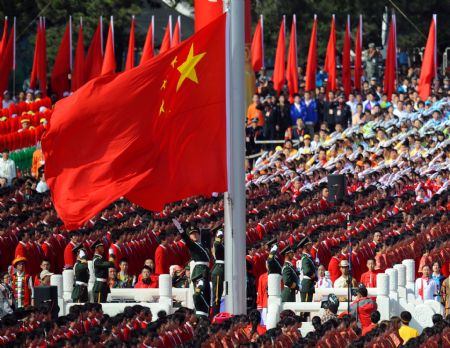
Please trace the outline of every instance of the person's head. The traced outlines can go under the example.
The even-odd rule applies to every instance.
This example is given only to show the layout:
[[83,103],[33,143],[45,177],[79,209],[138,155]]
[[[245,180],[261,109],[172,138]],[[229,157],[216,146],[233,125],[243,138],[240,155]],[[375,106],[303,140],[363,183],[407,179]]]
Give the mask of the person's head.
[[50,261],[47,259],[43,259],[41,262],[40,266],[41,270],[45,270],[49,271],[50,269]]
[[141,272],[142,280],[146,280],[150,278],[151,271],[149,267],[145,266],[144,266]]
[[298,94],[294,96],[294,102],[295,104],[299,104],[300,102],[300,97]]
[[252,98],[252,102],[256,104],[259,104],[260,103],[260,99],[258,94],[254,94]]
[[198,228],[196,227],[192,227],[189,232],[189,238],[194,242],[199,242],[200,240],[200,232]]
[[304,99],[306,100],[310,100],[311,98],[311,92],[309,91],[305,91],[304,95]]
[[8,160],[9,156],[9,151],[8,149],[4,149],[2,152],[2,156],[3,160],[6,160],[4,161]]
[[326,187],[322,189],[322,198],[326,200],[328,200],[329,196],[329,191],[327,187]]
[[17,262],[15,265],[16,270],[17,268],[17,271],[22,272],[24,272],[25,268],[25,261],[19,261],[21,262]]
[[122,259],[119,264],[120,271],[123,273],[127,273],[128,271],[128,263],[127,259]]
[[401,311],[400,317],[402,324],[406,325],[410,325],[409,324],[412,319],[412,317],[411,313],[407,311],[403,311],[402,313]]
[[381,243],[381,232],[378,231],[374,233],[373,240],[376,244]]
[[116,279],[117,277],[117,271],[114,267],[110,267],[108,270],[108,275],[109,279]]
[[422,268],[422,273],[424,277],[429,277],[431,272],[430,269],[431,268],[427,265],[424,265]]
[[10,285],[11,281],[11,275],[7,272],[2,272],[0,276],[0,280],[2,284],[6,284]]
[[40,273],[40,277],[41,285],[48,286],[50,286],[51,276],[54,274],[47,270],[44,270]]
[[359,298],[367,297],[368,293],[367,288],[363,285],[361,283],[358,287],[357,291],[356,291],[358,299]]
[[342,274],[342,275],[347,276],[349,273],[349,265],[347,260],[342,260],[340,263],[340,270]]
[[376,264],[375,259],[372,258],[368,259],[367,264],[366,263],[368,271],[373,271],[375,270],[375,266]]
[[325,266],[321,264],[318,268],[318,273],[320,277],[324,277],[325,275],[325,270],[326,272]]
[[154,270],[154,261],[151,259],[146,259],[144,262],[144,266],[146,266],[150,268],[152,270]]
[[371,313],[370,318],[372,323],[377,325],[380,320],[381,316],[379,311],[377,310],[375,310],[375,311]]

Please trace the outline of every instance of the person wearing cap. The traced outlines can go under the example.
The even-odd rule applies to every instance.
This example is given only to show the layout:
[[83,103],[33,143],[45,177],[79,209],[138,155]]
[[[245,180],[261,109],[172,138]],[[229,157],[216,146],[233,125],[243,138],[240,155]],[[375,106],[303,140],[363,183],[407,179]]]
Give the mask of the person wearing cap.
[[276,243],[277,241],[276,239],[272,239],[266,244],[270,247],[271,247],[267,260],[267,266],[268,274],[277,274],[281,275],[282,271],[282,268],[281,263],[277,255],[278,247]]
[[13,179],[16,178],[16,169],[15,162],[11,159],[9,157],[9,150],[5,148],[2,152],[2,157],[0,160],[0,178],[5,178],[8,186],[11,186],[12,184]]
[[74,303],[84,303],[89,301],[88,292],[88,281],[89,283],[90,272],[88,267],[86,251],[84,248],[82,242],[71,251],[76,255],[77,259],[73,268],[74,272],[74,286],[71,297]]
[[400,315],[401,322],[401,326],[399,329],[399,334],[403,341],[403,344],[405,344],[411,339],[419,336],[419,334],[417,330],[413,328],[410,327],[409,324],[412,319],[412,317],[411,313],[407,311],[403,311]]
[[339,306],[339,300],[336,296],[335,294],[329,294],[326,301],[324,302],[320,311],[319,310],[319,315],[322,324],[332,319],[337,319],[337,313]]
[[285,261],[282,270],[282,274],[284,286],[281,296],[282,302],[295,302],[295,297],[296,293],[299,289],[299,277],[297,272],[292,263],[292,260],[295,252],[293,248],[289,245],[284,248],[280,253],[285,256]]
[[72,269],[76,261],[76,255],[73,251],[73,249],[77,246],[80,241],[80,232],[78,231],[72,231],[69,233],[70,237],[70,241],[66,246],[64,250],[64,269]]
[[260,145],[255,143],[257,140],[261,140],[263,137],[263,131],[262,127],[258,125],[258,120],[256,117],[252,119],[251,120],[250,124],[246,127],[246,155],[251,155],[259,152],[260,150]]
[[305,237],[299,242],[298,247],[303,249],[301,261],[301,270],[302,276],[301,285],[301,289],[300,293],[302,302],[312,302],[315,289],[316,271],[316,267],[312,258],[310,252],[312,245],[312,241],[307,237]]
[[194,286],[193,303],[194,301],[195,312],[196,316],[201,317],[208,319],[209,318],[210,302],[209,290],[209,286],[207,286],[207,281],[202,275],[202,273],[199,273],[191,278]]
[[98,239],[92,244],[91,249],[94,249],[93,263],[95,278],[93,289],[93,294],[94,302],[99,303],[105,303],[110,289],[108,285],[108,272],[110,267],[114,267],[114,262],[107,261],[103,259],[104,251],[104,245],[102,241]]
[[371,325],[371,314],[377,310],[377,303],[373,299],[368,297],[368,292],[366,287],[361,283],[356,290],[356,300],[352,303],[350,307],[350,311],[351,315],[357,319],[358,326],[363,330]]
[[224,274],[224,252],[225,254],[223,239],[223,230],[219,229],[217,232],[216,237],[214,241],[213,246],[214,265],[211,274],[211,278],[212,282],[213,290],[212,314],[213,316],[220,312],[220,305],[223,292]]
[[34,297],[34,291],[32,279],[30,275],[26,273],[25,268],[25,264],[28,260],[24,257],[19,256],[12,261],[12,265],[15,270],[12,276],[12,286],[14,294],[16,304],[16,308],[22,308],[27,306],[32,305]]
[[[353,278],[351,280],[351,284],[350,285],[349,265],[348,261],[343,259],[340,263],[340,268],[342,275],[336,280],[334,284],[334,288],[347,288],[351,285],[352,288],[356,288],[358,285],[357,281]],[[347,301],[347,296],[341,296],[339,299],[340,301],[345,302]]]
[[38,286],[50,286],[51,277],[54,273],[51,272],[47,270],[43,270],[40,274],[39,276],[40,280],[40,285]]

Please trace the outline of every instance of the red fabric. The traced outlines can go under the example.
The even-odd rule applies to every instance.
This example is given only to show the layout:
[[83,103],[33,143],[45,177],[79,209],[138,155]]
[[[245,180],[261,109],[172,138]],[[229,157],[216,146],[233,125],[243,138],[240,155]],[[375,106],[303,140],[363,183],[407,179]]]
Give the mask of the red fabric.
[[346,26],[345,32],[344,39],[342,58],[342,83],[344,88],[344,92],[347,97],[351,92],[352,85],[351,80],[351,64],[350,57],[351,43],[350,20],[350,16],[348,16]]
[[33,62],[30,80],[30,88],[34,89],[36,86],[38,78],[39,62],[40,43],[42,39],[41,38],[41,19],[39,18],[38,26],[37,29],[37,33],[35,42],[35,46]]
[[169,270],[172,263],[171,262],[170,252],[167,246],[164,246],[160,245],[156,248],[155,255],[155,274],[159,275],[162,274],[169,274]]
[[77,43],[73,68],[72,75],[72,91],[75,91],[81,87],[85,82],[85,59],[84,48],[83,27],[81,21],[79,27]]
[[396,67],[397,63],[397,59],[396,28],[396,24],[395,15],[392,15],[389,34],[388,41],[385,69],[384,80],[384,93],[387,94],[388,100],[391,100],[392,93],[395,93]]
[[361,324],[362,328],[363,329],[370,326],[372,323],[370,317],[372,312],[373,312],[377,309],[377,305],[375,301],[367,297],[363,297],[354,301],[351,305],[352,309],[355,305],[357,310],[358,315],[358,319]]
[[171,49],[172,48],[180,44],[181,42],[181,28],[180,17],[178,17],[173,33],[171,45]]
[[37,73],[39,81],[39,87],[41,91],[43,96],[46,96],[47,88],[47,65],[46,44],[45,21],[44,19],[42,20],[41,33],[39,52],[39,60],[38,69]]
[[264,56],[263,33],[263,17],[261,16],[259,20],[255,29],[251,47],[251,51],[252,67],[255,72],[259,72],[264,65]]
[[267,308],[268,304],[267,305],[268,297],[268,272],[261,274],[258,281],[257,290],[257,307],[258,309]]
[[[46,181],[49,185],[56,210],[67,228],[77,228],[112,202],[122,196],[149,210],[161,211],[166,203],[192,196],[227,191],[226,144],[225,70],[219,67],[225,67],[225,17],[222,17],[166,54],[160,56],[151,63],[120,74],[105,76],[88,83],[70,97],[62,99],[56,104],[49,129],[41,142],[45,158]],[[215,89],[209,88],[214,83]]]
[[[24,296],[23,305],[25,307],[29,306],[31,303],[31,290],[29,284],[30,275],[26,274],[25,273],[25,278],[23,284],[22,282]],[[14,295],[17,302],[17,284],[16,286],[17,280],[17,275],[13,273],[12,278],[12,287]]]
[[293,95],[298,94],[298,77],[297,54],[297,43],[296,22],[296,18],[294,14],[293,18],[291,30],[289,49],[287,61],[287,67],[286,76],[289,90],[289,94],[291,102],[293,102]]
[[102,23],[100,19],[97,27],[93,37],[86,57],[85,64],[85,80],[86,82],[94,78],[99,76],[102,70],[103,57],[102,48]]
[[113,23],[112,18],[111,20],[108,32],[107,42],[105,47],[105,51],[101,72],[101,76],[103,76],[113,74],[116,72],[116,63],[114,49],[114,34]]
[[143,283],[142,279],[139,279],[137,283],[135,284],[134,288],[158,288],[158,278],[154,276],[150,276],[150,284],[147,284]]
[[151,22],[150,22],[144,45],[140,62],[140,64],[142,64],[150,60],[154,56],[154,52],[153,41],[154,41],[153,37],[154,17],[152,16]]
[[8,25],[8,20],[6,16],[4,22],[4,27],[1,41],[0,42],[0,58],[2,58],[3,52],[6,48],[7,43],[8,41],[7,37]]
[[367,271],[361,275],[360,282],[361,283],[366,287],[369,288],[375,288],[377,284],[376,282],[377,272],[373,271],[374,272]]
[[165,33],[163,38],[162,41],[159,52],[161,54],[169,50],[171,46],[171,39],[172,41],[171,34],[171,17],[169,17],[169,18]]
[[212,21],[218,17],[223,13],[223,0],[214,1],[206,0],[194,0],[195,26],[195,32],[197,32]]
[[132,18],[130,31],[129,40],[128,50],[125,68],[124,72],[125,71],[132,69],[134,66],[134,60],[135,40],[135,20],[134,15]]
[[334,282],[341,276],[341,272],[339,267],[340,261],[336,256],[333,256],[330,261],[328,266],[328,270],[330,273],[330,279],[333,285],[334,285]]
[[335,91],[337,87],[336,84],[336,40],[335,23],[335,19],[333,14],[332,19],[330,34],[327,49],[324,67],[324,71],[328,73],[328,81],[326,91]]
[[65,31],[56,56],[51,76],[51,84],[52,90],[56,93],[59,98],[62,98],[64,92],[69,92],[69,80],[68,78],[71,71],[70,61],[71,57],[71,22],[69,22],[67,26]]
[[354,77],[354,85],[356,90],[361,91],[361,87],[362,67],[362,16],[360,15],[358,26],[355,43],[355,54]]
[[[9,76],[11,71],[13,67],[13,60],[14,38],[14,32],[15,28],[13,27],[8,40],[6,40],[6,34],[4,31],[1,45],[0,62],[0,91],[4,91],[8,88]],[[5,19],[5,29],[6,31],[7,22]]]
[[69,242],[65,248],[64,251],[64,268],[73,268],[74,265],[76,261],[76,257],[74,253],[72,251],[74,247],[75,246],[71,243],[73,242]]
[[273,86],[275,91],[279,94],[282,89],[285,82],[285,17],[283,16],[279,32],[278,40],[275,58],[273,77]]
[[317,59],[317,19],[315,16],[310,40],[307,63],[305,79],[306,79],[305,86],[305,91],[314,91],[316,87],[316,81]]
[[419,95],[422,100],[425,100],[429,97],[433,80],[437,73],[436,58],[437,43],[436,36],[436,20],[434,15],[430,25],[430,27],[427,42],[424,53],[423,58],[420,76],[418,88],[419,88]]

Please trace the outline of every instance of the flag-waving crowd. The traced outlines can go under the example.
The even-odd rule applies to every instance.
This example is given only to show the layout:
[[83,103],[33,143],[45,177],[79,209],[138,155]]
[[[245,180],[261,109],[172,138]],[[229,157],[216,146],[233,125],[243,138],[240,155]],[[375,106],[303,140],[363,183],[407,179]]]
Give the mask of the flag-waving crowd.
[[[219,36],[225,26],[224,16],[189,40],[166,53],[155,60],[121,75],[100,77],[58,104],[54,112],[45,92],[28,93],[19,101],[4,93],[0,137],[5,137],[0,165],[0,290],[0,346],[55,347],[173,347],[180,346],[227,347],[243,345],[265,347],[402,346],[445,346],[450,343],[449,223],[450,145],[450,85],[447,76],[434,80],[425,99],[420,94],[424,68],[406,67],[392,92],[386,93],[386,81],[379,72],[377,49],[371,43],[360,59],[365,62],[360,89],[356,82],[348,95],[348,72],[331,86],[320,71],[316,75],[316,53],[310,50],[305,76],[300,68],[284,79],[284,53],[277,54],[278,75],[270,79],[264,70],[259,72],[257,90],[246,116],[242,115],[246,129],[247,161],[246,185],[247,299],[248,315],[230,317],[221,311],[224,272],[223,195],[210,190],[207,194],[181,199],[190,195],[186,177],[170,175],[172,180],[157,197],[158,204],[170,202],[159,212],[150,212],[129,201],[152,205],[138,193],[149,188],[137,180],[133,189],[114,191],[124,182],[119,174],[108,188],[111,193],[98,214],[90,214],[76,231],[69,231],[54,209],[55,180],[80,164],[78,133],[71,135],[75,140],[66,147],[35,149],[30,175],[17,172],[8,149],[17,149],[34,144],[51,123],[43,145],[57,145],[57,131],[74,121],[79,110],[86,116],[83,132],[93,131],[98,104],[119,121],[122,104],[109,105],[115,90],[130,81],[139,84],[138,93],[149,86],[160,90],[150,106],[156,125],[171,121],[170,129],[186,129],[188,123],[180,125],[177,113],[190,114],[180,104],[193,106],[203,98],[217,106],[219,115],[224,107],[220,87],[214,96],[203,88],[210,62],[222,65]],[[376,304],[366,290],[376,286],[376,275],[404,259],[416,260],[416,298],[443,303],[447,317],[433,316],[433,325],[420,334],[409,326],[411,315],[408,311],[382,322]],[[104,315],[100,304],[106,302],[111,288],[157,288],[160,274],[172,274],[173,287],[194,287],[194,309],[180,308],[174,314],[154,313],[142,306],[130,306],[117,316]],[[213,168],[217,163],[209,159],[211,150],[216,155],[224,148],[216,147],[224,124],[210,117],[217,133],[195,133],[199,145],[206,138],[208,147],[193,147],[189,157],[178,156],[189,144],[186,133],[160,144],[159,155],[167,153],[184,163],[174,173],[195,172],[202,162]],[[72,299],[76,303],[67,315],[51,321],[51,308],[45,304],[35,309],[34,289],[49,284],[51,275],[73,268],[75,277]],[[276,328],[265,331],[268,274],[282,274],[282,301],[294,302],[299,291],[302,302],[324,302],[319,318],[287,311],[282,312]],[[338,316],[338,306],[346,297],[317,298],[316,288],[355,288],[350,312]],[[327,180],[329,174],[345,175],[347,183],[346,197],[338,205],[328,191]],[[91,178],[78,171],[70,180],[70,189],[84,193]],[[91,304],[87,287],[90,275],[86,260],[92,260],[95,277]],[[315,330],[302,338],[299,329],[305,319],[311,319]],[[111,43],[98,69],[101,74],[114,51]],[[45,156],[55,154],[70,164],[61,168]],[[91,92],[97,92],[97,104],[81,106]],[[99,158],[106,172],[124,173],[119,166],[108,168],[103,157]],[[331,56],[325,63],[328,77],[336,73]],[[222,186],[221,168],[203,177],[206,183],[212,174]],[[158,69],[162,73],[142,83],[139,78]],[[295,54],[289,54],[287,65],[296,68]],[[55,207],[64,213],[70,202],[60,203]],[[33,139],[19,144],[19,135],[26,134]],[[213,74],[218,84],[226,78],[219,72]],[[284,19],[278,42],[284,45]],[[119,140],[125,149],[133,136]],[[45,21],[41,22],[38,30],[45,38]],[[335,34],[331,33],[329,47],[335,47]],[[86,61],[99,54],[89,50]],[[185,89],[197,97],[188,101]],[[182,103],[170,98],[178,92]],[[44,169],[52,177],[48,186]],[[43,53],[35,53],[35,60],[42,59]],[[127,124],[133,126],[135,111]],[[315,22],[311,41],[315,45]],[[68,196],[63,189],[58,200]],[[152,131],[152,139],[162,129]],[[112,22],[108,34],[112,41]]]

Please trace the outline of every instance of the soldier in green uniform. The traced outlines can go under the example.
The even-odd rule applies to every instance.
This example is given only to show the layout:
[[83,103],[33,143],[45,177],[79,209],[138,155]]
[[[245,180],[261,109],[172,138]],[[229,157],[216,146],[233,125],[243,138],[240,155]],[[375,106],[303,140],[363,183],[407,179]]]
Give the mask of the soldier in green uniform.
[[211,236],[209,230],[202,230],[200,234],[200,229],[194,226],[189,226],[187,234],[176,219],[172,220],[186,244],[190,253],[192,260],[196,263],[191,273],[191,280],[193,281],[193,285],[195,286],[194,279],[199,279],[198,276],[204,281],[203,288],[204,286],[203,294],[209,306],[211,301],[210,286],[210,267],[209,269],[210,255]]
[[276,244],[277,240],[275,238],[266,243],[267,246],[271,248],[268,256],[267,263],[268,274],[280,274],[281,276],[282,268],[281,263],[277,255],[278,248]]
[[292,261],[295,251],[290,245],[286,246],[280,253],[285,256],[285,261],[282,270],[282,274],[284,286],[281,296],[282,302],[295,302],[295,297],[296,293],[299,289],[299,279],[298,274],[292,263]]
[[218,230],[213,246],[214,264],[211,275],[212,280],[213,292],[212,315],[213,316],[220,312],[220,305],[223,292],[224,276],[224,253],[223,232],[222,230]]
[[302,273],[303,277],[301,283],[301,289],[300,293],[302,302],[312,302],[315,289],[316,267],[312,258],[310,252],[312,245],[312,241],[308,237],[304,237],[299,243],[299,247],[303,247],[303,252],[301,260],[301,265]]
[[209,312],[210,306],[209,297],[206,292],[207,290],[209,293],[209,286],[206,286],[206,280],[202,278],[202,274],[198,273],[195,277],[191,278],[194,285],[194,290],[193,299],[195,310],[196,316],[203,317],[209,320]]
[[88,290],[88,283],[90,274],[87,261],[87,257],[82,243],[79,244],[71,251],[77,255],[77,260],[74,266],[74,287],[71,298],[76,303],[84,303],[89,301]]
[[90,248],[94,250],[93,263],[95,278],[93,289],[93,294],[94,302],[98,303],[102,303],[106,302],[107,296],[110,291],[108,283],[108,270],[110,267],[114,268],[115,266],[113,262],[107,261],[103,259],[104,249],[104,243],[100,240],[96,240]]

